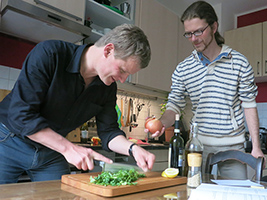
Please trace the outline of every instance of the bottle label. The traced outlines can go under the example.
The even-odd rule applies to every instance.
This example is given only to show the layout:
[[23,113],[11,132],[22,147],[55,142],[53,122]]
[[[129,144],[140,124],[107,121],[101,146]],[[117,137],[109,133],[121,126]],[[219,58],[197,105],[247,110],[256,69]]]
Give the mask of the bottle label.
[[168,155],[168,168],[172,167],[171,166],[171,159],[172,149],[170,145]]
[[182,167],[183,165],[183,149],[179,149],[178,163],[178,167]]

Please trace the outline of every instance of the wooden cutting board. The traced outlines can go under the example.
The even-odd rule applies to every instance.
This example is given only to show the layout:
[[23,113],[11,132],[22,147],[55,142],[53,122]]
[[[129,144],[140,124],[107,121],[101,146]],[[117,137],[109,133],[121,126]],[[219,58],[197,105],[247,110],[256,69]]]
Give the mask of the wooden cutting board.
[[159,172],[147,172],[146,177],[138,179],[137,181],[137,185],[112,186],[103,186],[90,183],[90,176],[96,176],[100,173],[98,172],[94,173],[85,173],[79,174],[63,175],[61,181],[66,184],[82,190],[87,191],[91,193],[106,197],[111,197],[128,194],[155,189],[166,187],[183,184],[186,184],[187,180],[187,178],[178,176],[174,178],[169,178],[161,177],[161,173]]

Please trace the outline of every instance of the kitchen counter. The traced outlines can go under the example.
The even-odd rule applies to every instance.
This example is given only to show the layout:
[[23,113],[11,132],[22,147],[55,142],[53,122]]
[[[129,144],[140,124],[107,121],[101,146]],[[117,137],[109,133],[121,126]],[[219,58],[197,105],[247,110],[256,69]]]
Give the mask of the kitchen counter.
[[131,200],[140,199],[147,199],[151,200],[155,199],[156,200],[163,199],[167,200],[163,196],[167,194],[174,193],[179,194],[181,200],[187,200],[187,195],[186,186],[185,184],[176,186],[159,189],[142,192],[126,195],[111,198],[107,198],[92,194],[88,192],[81,190],[75,188],[62,183],[61,183],[60,179],[56,181],[52,181],[34,182],[26,183],[10,184],[0,185],[0,191],[1,195],[0,199],[13,199],[28,200],[32,200],[39,199],[37,200],[48,199],[54,199],[52,200],[60,199],[69,200],[67,199],[76,200],[84,200],[88,199],[92,200],[117,199],[115,200],[133,199]]
[[[169,145],[166,145],[158,143],[151,143],[148,145],[139,145],[143,148],[147,150],[163,149],[168,149],[169,147]],[[102,146],[100,145],[92,145],[88,144],[76,143],[77,145],[90,148],[96,151],[97,150],[102,150]]]
[[[179,200],[187,200],[187,189],[186,184],[162,188],[160,189],[150,190],[143,192],[136,193],[115,197],[111,198],[107,198],[92,194],[88,192],[63,184],[59,179],[55,181],[51,181],[35,182],[24,183],[8,184],[0,185],[0,191],[1,195],[0,199],[9,199],[32,200],[39,199],[37,200],[47,199],[51,199],[55,200],[59,199],[70,200],[68,199],[75,200],[102,200],[106,199],[115,200],[121,200],[128,199],[135,200],[139,199],[160,200],[164,200],[168,199],[168,194],[170,199],[178,199],[176,198],[171,198],[170,194],[177,195]],[[210,179],[214,179],[213,175],[205,175],[203,181],[206,183],[210,183]],[[261,184],[267,185],[267,183],[261,182]]]

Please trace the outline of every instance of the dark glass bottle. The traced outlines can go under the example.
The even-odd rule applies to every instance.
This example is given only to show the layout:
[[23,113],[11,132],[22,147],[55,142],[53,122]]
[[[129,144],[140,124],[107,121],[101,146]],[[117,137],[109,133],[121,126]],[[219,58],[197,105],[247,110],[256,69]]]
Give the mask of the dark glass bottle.
[[169,154],[168,163],[168,167],[174,168],[178,168],[179,170],[179,175],[182,175],[183,173],[183,167],[184,149],[184,141],[181,135],[179,127],[179,116],[177,113],[175,117],[175,121],[174,136],[170,139],[169,148]]
[[85,143],[86,144],[88,140],[88,125],[86,121],[80,128],[81,134],[81,143]]
[[191,128],[190,134],[190,138],[187,142],[185,146],[185,155],[184,170],[183,175],[186,176],[188,175],[188,154],[191,153],[197,153],[202,155],[203,151],[204,148],[202,144],[198,138],[198,124],[196,123],[192,123]]

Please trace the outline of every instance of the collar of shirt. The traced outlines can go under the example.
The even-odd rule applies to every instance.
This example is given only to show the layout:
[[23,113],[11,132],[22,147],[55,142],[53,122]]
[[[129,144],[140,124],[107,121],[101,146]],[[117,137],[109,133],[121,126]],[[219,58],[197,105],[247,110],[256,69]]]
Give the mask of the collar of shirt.
[[[91,46],[94,44],[85,44],[87,45],[82,45],[78,47],[78,48],[73,55],[72,59],[70,63],[66,69],[67,72],[72,73],[80,73],[80,65],[82,53]],[[104,84],[100,79],[98,75],[90,85],[91,86],[96,84],[97,85],[102,85]],[[83,78],[80,74],[80,78],[82,82],[84,82]]]
[[93,45],[91,44],[85,44],[87,45],[82,45],[78,47],[73,56],[71,61],[66,69],[66,71],[70,72],[71,73],[79,73],[80,69],[80,65],[82,54],[84,51],[85,50],[89,48],[89,47]]
[[204,66],[207,66],[214,62],[216,62],[216,61],[221,59],[223,57],[227,57],[228,55],[229,54],[225,52],[220,54],[212,61],[211,61],[207,58],[204,56],[202,52],[198,52],[198,56],[200,61],[201,61]]

